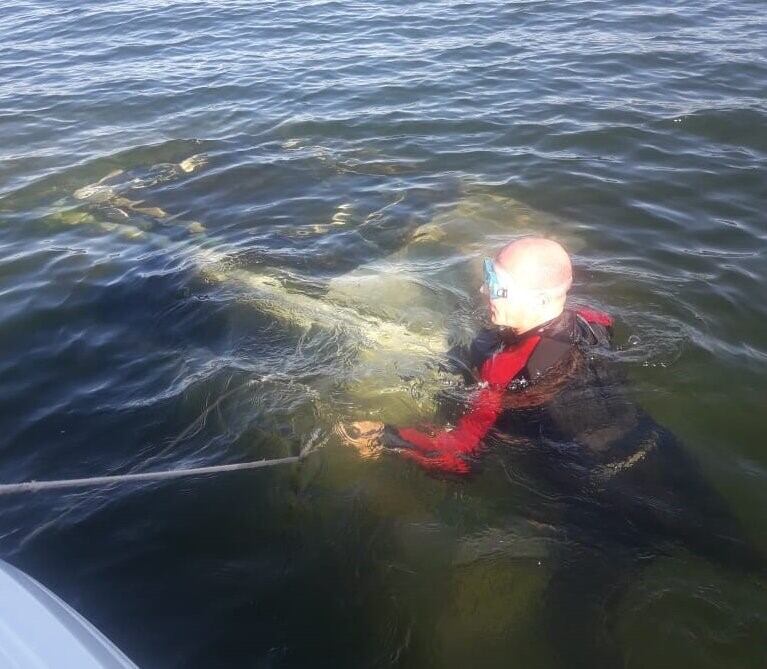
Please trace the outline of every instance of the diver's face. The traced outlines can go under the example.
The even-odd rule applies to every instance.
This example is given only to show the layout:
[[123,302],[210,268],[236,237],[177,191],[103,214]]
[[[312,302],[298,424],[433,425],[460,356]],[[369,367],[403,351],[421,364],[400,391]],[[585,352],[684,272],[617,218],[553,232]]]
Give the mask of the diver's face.
[[504,298],[488,299],[488,307],[490,320],[495,325],[501,327],[509,328],[518,333],[525,332],[527,323],[530,321],[530,316],[524,300],[519,299],[519,295],[514,295]]
[[482,290],[487,300],[488,311],[491,322],[497,326],[510,329],[516,334],[520,335],[528,332],[560,315],[564,309],[566,296],[553,296],[525,291],[509,292],[507,297],[491,299],[486,290]]
[[484,280],[481,291],[487,301],[490,320],[494,325],[510,328],[518,332],[522,332],[531,317],[527,296],[524,292],[515,287],[512,280],[505,272],[498,270],[493,261],[487,257],[484,261]]

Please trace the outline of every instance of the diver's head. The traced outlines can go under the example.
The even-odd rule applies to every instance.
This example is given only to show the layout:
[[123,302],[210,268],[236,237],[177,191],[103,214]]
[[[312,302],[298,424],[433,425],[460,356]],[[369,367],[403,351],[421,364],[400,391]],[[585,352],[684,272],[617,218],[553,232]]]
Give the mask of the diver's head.
[[488,297],[491,321],[496,325],[509,328],[518,334],[522,334],[559,316],[564,309],[567,292],[572,284],[572,268],[570,258],[562,246],[556,242],[543,238],[529,237],[513,241],[501,249],[494,258],[485,260],[485,281],[482,292]]

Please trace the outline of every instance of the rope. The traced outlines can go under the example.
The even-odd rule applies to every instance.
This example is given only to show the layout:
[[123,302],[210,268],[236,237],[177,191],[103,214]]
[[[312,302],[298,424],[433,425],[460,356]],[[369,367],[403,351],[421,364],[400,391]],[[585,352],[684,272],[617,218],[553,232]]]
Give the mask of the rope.
[[82,487],[87,487],[127,482],[164,480],[201,475],[261,468],[301,462],[314,448],[314,443],[310,442],[299,455],[281,458],[201,467],[150,472],[71,479],[39,481],[34,480],[25,482],[6,484],[0,484],[0,495],[6,495],[19,493]]

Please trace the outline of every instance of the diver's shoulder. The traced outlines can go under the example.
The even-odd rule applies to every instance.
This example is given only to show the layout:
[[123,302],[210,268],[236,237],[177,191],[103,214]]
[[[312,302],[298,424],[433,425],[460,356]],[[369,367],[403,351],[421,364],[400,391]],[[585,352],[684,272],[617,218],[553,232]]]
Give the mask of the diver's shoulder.
[[584,340],[592,345],[609,347],[612,343],[614,322],[614,318],[606,312],[588,307],[578,307],[570,310],[573,315],[576,324]]
[[578,307],[571,310],[576,314],[576,315],[590,324],[599,325],[606,327],[613,327],[614,323],[613,317],[606,312],[588,307]]
[[469,348],[471,365],[476,369],[479,369],[483,363],[502,348],[504,343],[504,338],[502,332],[497,328],[485,328],[479,330],[472,340]]
[[483,363],[499,350],[502,346],[502,337],[497,329],[483,328],[476,332],[470,341],[460,342],[453,344],[446,353],[443,364],[443,369],[448,372],[462,376],[467,384],[477,381],[477,373]]

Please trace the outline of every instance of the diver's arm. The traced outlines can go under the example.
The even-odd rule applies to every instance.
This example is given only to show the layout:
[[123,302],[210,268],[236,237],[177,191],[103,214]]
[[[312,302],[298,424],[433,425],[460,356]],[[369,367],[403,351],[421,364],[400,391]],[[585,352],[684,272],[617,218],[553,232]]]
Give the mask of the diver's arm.
[[482,366],[480,373],[483,386],[476,394],[467,413],[459,420],[454,429],[442,429],[433,434],[412,428],[396,428],[385,425],[381,438],[381,445],[394,450],[401,456],[411,460],[428,470],[467,475],[470,471],[470,458],[477,455],[481,448],[482,440],[496,421],[503,408],[503,399],[508,385],[524,367],[532,352],[540,341],[540,337],[531,337],[513,350],[504,351],[487,360]]
[[481,441],[495,422],[501,410],[504,388],[487,387],[480,390],[472,403],[470,410],[460,419],[454,429],[444,429],[431,434],[412,428],[394,428],[386,425],[380,443],[386,448],[395,450],[401,457],[412,460],[427,470],[458,474],[468,474],[470,470],[469,458],[477,454],[480,449]]

